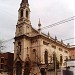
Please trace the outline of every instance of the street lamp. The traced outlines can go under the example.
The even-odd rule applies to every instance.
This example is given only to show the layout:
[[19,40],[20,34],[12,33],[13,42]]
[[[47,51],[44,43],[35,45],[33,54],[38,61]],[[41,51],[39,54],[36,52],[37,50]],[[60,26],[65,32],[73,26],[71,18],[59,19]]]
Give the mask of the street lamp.
[[55,75],[57,75],[56,66],[56,54],[55,49],[53,54],[54,60],[54,67]]

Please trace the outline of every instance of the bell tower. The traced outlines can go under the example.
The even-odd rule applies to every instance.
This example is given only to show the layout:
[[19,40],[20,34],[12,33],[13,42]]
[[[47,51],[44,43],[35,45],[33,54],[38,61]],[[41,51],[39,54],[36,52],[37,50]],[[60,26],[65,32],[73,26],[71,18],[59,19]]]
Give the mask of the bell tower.
[[28,0],[22,0],[21,5],[20,3],[20,8],[18,12],[18,22],[21,21],[26,21],[30,23],[30,10]]
[[[29,73],[27,69],[27,68],[30,69],[27,67],[30,67],[30,50],[31,43],[29,38],[31,30],[32,30],[32,28],[30,20],[30,10],[28,0],[22,0],[20,6],[19,10],[18,11],[18,19],[16,27],[15,39],[14,37],[15,40],[14,45],[14,64],[13,68],[14,66],[13,71],[13,75],[24,75],[24,74],[28,72]],[[27,72],[26,71],[25,73],[26,69],[27,71]],[[27,65],[28,63],[29,65]]]
[[30,17],[30,10],[28,0],[22,0],[20,6],[19,10],[18,11],[18,19],[16,27],[16,36],[19,36],[27,33],[28,35],[31,30],[31,26]]
[[24,21],[29,23],[27,24],[30,24],[30,10],[28,0],[22,0],[21,5],[20,3],[20,7],[18,13],[18,23],[20,23],[20,21]]

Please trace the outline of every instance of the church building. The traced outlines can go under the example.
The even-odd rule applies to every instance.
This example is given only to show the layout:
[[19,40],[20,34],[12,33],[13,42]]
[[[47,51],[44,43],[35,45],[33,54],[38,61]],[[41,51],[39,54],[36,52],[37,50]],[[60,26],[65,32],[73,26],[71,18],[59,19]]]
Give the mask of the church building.
[[41,70],[42,68],[49,69],[53,69],[54,65],[53,67],[53,64],[55,60],[57,64],[58,63],[57,67],[60,68],[61,66],[65,66],[65,60],[68,59],[69,55],[69,51],[68,53],[69,47],[69,43],[68,45],[64,44],[62,40],[60,41],[58,41],[57,37],[53,38],[51,37],[49,33],[48,34],[48,35],[45,34],[41,32],[41,24],[40,19],[38,23],[38,28],[37,30],[32,27],[30,19],[30,11],[29,4],[28,0],[22,0],[20,6],[19,10],[18,11],[18,19],[16,27],[15,39],[14,46],[14,62],[13,71],[13,75],[37,75],[35,74],[39,75],[41,74]]

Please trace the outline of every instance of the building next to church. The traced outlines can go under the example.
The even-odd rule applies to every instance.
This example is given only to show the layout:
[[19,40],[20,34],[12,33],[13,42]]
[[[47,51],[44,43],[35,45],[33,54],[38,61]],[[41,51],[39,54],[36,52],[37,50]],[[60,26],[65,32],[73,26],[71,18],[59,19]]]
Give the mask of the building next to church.
[[13,66],[14,54],[12,53],[6,52],[8,53],[0,53],[0,75],[13,75]]
[[72,45],[69,50],[69,53],[70,59],[75,59],[75,45]]
[[64,44],[62,40],[60,41],[59,42],[56,36],[54,37],[56,38],[52,38],[49,33],[48,31],[48,35],[45,34],[41,32],[41,26],[42,26],[40,21],[39,19],[38,25],[38,29],[36,30],[32,27],[30,19],[30,10],[28,0],[22,0],[20,6],[19,10],[18,11],[18,19],[16,27],[16,32],[15,36],[14,40],[15,38],[14,47],[14,62],[13,71],[13,75],[31,75],[29,74],[33,75],[35,74],[40,75],[40,71],[41,72],[43,68],[52,69],[53,69],[53,65],[55,64],[53,64],[56,57],[56,61],[58,62],[59,69],[61,66],[65,66],[65,61],[63,61],[69,57],[69,51],[68,53],[69,48],[69,44],[67,45]]

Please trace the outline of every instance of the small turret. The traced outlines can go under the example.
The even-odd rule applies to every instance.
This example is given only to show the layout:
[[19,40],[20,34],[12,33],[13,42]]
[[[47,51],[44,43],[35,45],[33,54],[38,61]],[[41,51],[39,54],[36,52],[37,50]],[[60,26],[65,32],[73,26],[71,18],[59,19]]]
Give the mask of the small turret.
[[50,33],[48,31],[48,36],[50,39]]
[[57,37],[55,35],[55,41],[57,41]]
[[63,40],[61,38],[61,44],[63,44]]
[[67,42],[67,47],[70,48],[70,44],[68,43]]
[[41,26],[40,17],[39,19],[38,28],[38,32],[41,33]]

